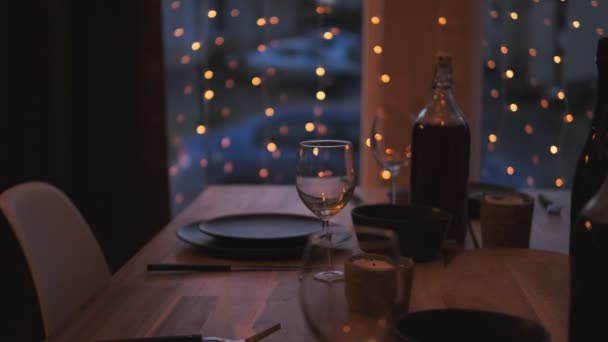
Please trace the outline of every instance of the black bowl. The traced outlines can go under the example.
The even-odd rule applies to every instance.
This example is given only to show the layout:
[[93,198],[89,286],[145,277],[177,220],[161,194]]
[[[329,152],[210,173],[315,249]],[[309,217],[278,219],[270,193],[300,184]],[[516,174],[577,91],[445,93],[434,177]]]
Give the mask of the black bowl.
[[541,324],[519,317],[495,312],[461,309],[438,309],[434,310],[420,311],[401,316],[395,323],[395,332],[400,341],[407,342],[493,342],[547,342],[551,340],[548,332]]
[[418,262],[422,262],[435,259],[441,249],[452,216],[446,210],[420,205],[402,205],[378,204],[376,205],[364,205],[356,207],[350,212],[354,226],[371,226],[392,229],[398,237],[400,250],[403,256],[411,258]]

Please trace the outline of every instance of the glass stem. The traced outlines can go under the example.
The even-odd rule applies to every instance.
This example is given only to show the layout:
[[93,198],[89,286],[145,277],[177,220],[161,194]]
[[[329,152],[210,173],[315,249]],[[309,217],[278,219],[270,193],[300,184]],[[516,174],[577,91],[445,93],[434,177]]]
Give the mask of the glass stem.
[[396,203],[396,176],[395,172],[391,172],[391,202],[394,206]]
[[327,241],[328,247],[327,251],[328,265],[330,271],[334,269],[333,265],[332,250],[332,245],[331,232],[329,228],[329,220],[327,219],[323,219],[322,222],[322,228],[325,234]]

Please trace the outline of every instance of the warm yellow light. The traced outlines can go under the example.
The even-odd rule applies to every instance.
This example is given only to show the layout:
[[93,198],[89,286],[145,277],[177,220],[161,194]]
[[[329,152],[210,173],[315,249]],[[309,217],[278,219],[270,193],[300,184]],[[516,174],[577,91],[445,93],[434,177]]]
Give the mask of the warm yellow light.
[[488,136],[488,140],[492,143],[495,143],[497,140],[497,136],[495,134],[491,134]]
[[572,26],[576,29],[580,28],[581,24],[580,21],[576,20],[575,19],[572,23]]
[[372,16],[370,19],[371,23],[376,25],[380,23],[381,21],[381,19],[377,16]]
[[226,148],[230,147],[231,143],[231,139],[228,137],[223,137],[220,143],[222,148],[226,149]]
[[537,56],[537,50],[533,48],[530,48],[528,51],[529,55],[533,57]]
[[215,38],[214,43],[218,46],[219,46],[223,45],[224,41],[224,38],[221,36],[219,36]]
[[377,54],[381,54],[383,50],[381,46],[379,45],[375,45],[373,48],[373,52]]
[[233,166],[232,162],[226,162],[224,165],[223,169],[224,173],[229,174],[233,172],[233,170],[234,166]]
[[512,112],[517,112],[518,108],[517,104],[513,103],[512,104],[511,103],[509,107],[511,111]]
[[534,184],[534,178],[530,176],[529,175],[526,179],[528,186],[533,186]]
[[391,78],[390,77],[388,74],[382,74],[380,77],[381,82],[385,83],[389,83]]
[[592,225],[591,221],[587,220],[586,220],[584,224],[585,228],[585,229],[590,230],[592,229]]
[[541,106],[543,109],[547,109],[549,106],[549,101],[545,99],[542,99],[540,102]]
[[529,135],[532,135],[534,133],[534,129],[532,125],[528,124],[527,123],[524,127],[524,131]]
[[513,175],[515,173],[515,169],[511,166],[508,166],[506,169],[506,173],[509,175]]
[[560,178],[557,178],[555,181],[555,185],[558,187],[562,187],[564,184],[564,180]]
[[365,142],[365,143],[367,147],[371,147],[371,139],[369,138],[367,138]]
[[212,99],[213,99],[214,95],[214,92],[212,90],[208,90],[204,92],[204,99],[208,101]]
[[564,100],[565,96],[565,93],[563,91],[559,91],[557,94],[558,99],[563,100]]
[[267,144],[267,147],[266,147],[269,152],[273,152],[276,151],[277,147],[277,145],[275,143],[271,142]]
[[561,63],[561,57],[559,56],[554,56],[553,59],[554,63],[559,64]]
[[271,107],[267,107],[265,110],[265,114],[267,117],[271,117],[275,114],[275,110]]
[[492,89],[490,92],[491,97],[495,99],[497,99],[500,95],[499,91],[496,89]]
[[313,154],[314,156],[318,156],[319,152],[319,150],[316,146],[314,149],[313,147]]
[[331,40],[333,37],[333,33],[328,31],[327,31],[323,33],[323,38],[327,40]]
[[439,25],[444,26],[447,24],[447,18],[442,16],[437,19],[437,20],[439,24]]
[[176,28],[174,31],[174,37],[179,37],[183,36],[184,32],[184,29],[182,28]]
[[305,125],[305,130],[308,132],[313,132],[315,128],[315,127],[314,123],[310,122],[307,122]]
[[278,24],[280,20],[279,19],[277,16],[271,16],[269,20],[270,24],[274,25]]
[[566,114],[564,117],[564,121],[567,123],[572,123],[574,120],[574,116],[571,114]]
[[217,15],[217,11],[215,10],[209,10],[207,14],[209,18],[215,18]]
[[205,70],[204,77],[206,79],[212,79],[214,75],[213,71],[209,70],[207,70],[206,72]]
[[321,77],[325,75],[325,69],[322,67],[317,67],[315,71],[315,72],[317,76]]
[[508,48],[504,45],[503,44],[500,48],[500,52],[503,54],[507,54],[508,52]]
[[206,133],[206,126],[202,125],[198,125],[196,128],[196,130],[197,134],[202,135]]
[[557,154],[559,150],[557,146],[553,145],[551,145],[549,151],[550,149],[550,153],[553,154]]
[[196,41],[191,44],[191,46],[192,50],[196,51],[200,49],[201,47],[201,43],[197,41]]
[[389,180],[391,178],[391,174],[390,171],[386,170],[383,170],[382,169],[381,174],[382,179],[387,180]]
[[259,177],[262,178],[267,178],[269,174],[268,170],[265,168],[263,168],[259,170]]
[[317,91],[316,96],[317,100],[321,101],[325,100],[326,96],[325,92],[323,91]]
[[378,141],[382,141],[383,137],[382,134],[378,133],[377,132],[374,136],[374,140],[380,142]]
[[509,69],[510,70],[506,70],[505,74],[507,78],[511,79],[512,78],[514,77],[514,73],[513,71]]
[[230,15],[233,17],[236,17],[240,15],[240,11],[237,9],[233,9],[230,11]]
[[516,12],[512,12],[511,11],[510,16],[512,20],[517,20],[518,18],[518,13]]
[[266,23],[266,19],[264,18],[259,18],[258,20],[257,18],[256,24],[261,27],[262,25],[263,27]]
[[258,86],[262,83],[262,79],[260,77],[256,76],[251,79],[251,84],[254,86]]
[[487,67],[490,69],[495,69],[496,65],[495,61],[493,60],[488,60],[487,63]]
[[266,50],[266,45],[262,44],[259,44],[257,47],[257,51],[261,53],[265,52]]

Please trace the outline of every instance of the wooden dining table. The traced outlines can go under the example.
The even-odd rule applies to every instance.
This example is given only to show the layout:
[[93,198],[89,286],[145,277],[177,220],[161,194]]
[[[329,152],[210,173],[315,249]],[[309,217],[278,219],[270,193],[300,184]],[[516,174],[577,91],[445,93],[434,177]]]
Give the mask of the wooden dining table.
[[[290,271],[222,272],[147,272],[146,265],[153,263],[181,263],[226,262],[234,265],[251,263],[251,260],[225,259],[210,256],[196,247],[182,241],[175,235],[179,228],[190,223],[233,214],[258,213],[280,213],[312,215],[300,200],[294,186],[280,185],[227,185],[208,187],[111,277],[110,283],[50,337],[48,341],[86,341],[155,336],[197,334],[235,338],[243,338],[280,322],[282,328],[263,341],[313,341],[314,337],[305,323],[298,301],[298,273]],[[503,312],[520,316],[542,323],[550,333],[554,342],[567,342],[567,324],[569,261],[566,253],[568,237],[567,191],[546,192],[566,209],[559,217],[548,216],[539,206],[535,209],[530,248],[474,248],[469,238],[464,248],[456,250],[449,259],[444,258],[415,265],[409,312],[437,308],[471,308]],[[352,227],[350,212],[355,205],[387,202],[386,189],[357,189],[357,198],[331,220],[344,226]],[[270,265],[299,265],[299,259],[274,259],[255,262]],[[472,234],[480,234],[477,226]]]

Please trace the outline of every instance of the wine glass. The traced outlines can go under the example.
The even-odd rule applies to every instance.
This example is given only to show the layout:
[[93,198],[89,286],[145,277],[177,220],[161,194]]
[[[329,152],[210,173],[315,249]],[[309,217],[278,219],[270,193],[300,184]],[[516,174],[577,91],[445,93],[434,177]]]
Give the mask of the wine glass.
[[396,111],[388,113],[384,107],[380,107],[375,113],[372,125],[370,140],[372,150],[375,158],[382,167],[390,172],[391,178],[391,203],[396,205],[396,176],[400,173],[402,166],[407,159],[408,145],[408,141],[404,138],[402,128],[409,121],[404,112]]
[[[353,146],[351,142],[342,140],[310,140],[300,142],[296,162],[296,188],[301,199],[308,209],[321,219],[323,232],[326,242],[330,247],[332,243],[332,232],[329,228],[329,220],[346,206],[353,196],[355,181]],[[343,278],[342,272],[333,269],[331,250],[329,247],[327,257],[327,269],[319,272],[316,276],[318,280],[329,282],[338,281]]]
[[[349,248],[342,246],[338,247],[326,244],[322,235],[318,234],[310,237],[303,254],[303,261],[301,265],[299,295],[301,308],[307,324],[319,341],[383,341],[390,334],[395,316],[402,312],[400,308],[404,294],[401,288],[399,261],[399,251],[396,236],[391,230],[358,226],[353,229],[358,239],[350,239],[359,245]],[[325,268],[324,257],[329,252],[333,252],[336,269],[342,270],[345,274],[344,282],[326,282],[318,281],[316,275],[319,270]]]

